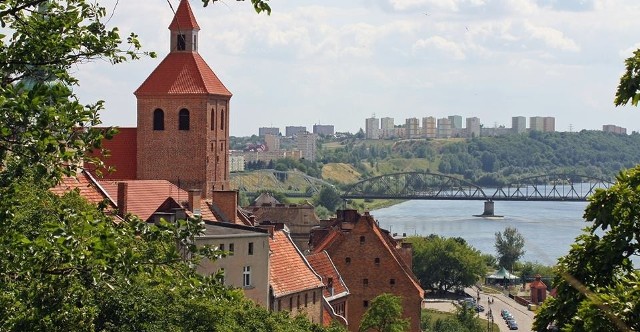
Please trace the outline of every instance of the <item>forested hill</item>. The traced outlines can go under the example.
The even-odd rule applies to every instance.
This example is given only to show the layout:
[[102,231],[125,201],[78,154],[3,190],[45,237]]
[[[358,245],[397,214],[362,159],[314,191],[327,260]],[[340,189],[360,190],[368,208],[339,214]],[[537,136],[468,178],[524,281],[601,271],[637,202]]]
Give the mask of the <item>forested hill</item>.
[[[495,137],[484,137],[469,139],[425,139],[392,141],[348,140],[339,143],[327,144],[321,149],[320,159],[323,164],[336,162],[349,163],[356,167],[364,177],[385,173],[401,171],[422,170],[459,175],[472,182],[484,185],[504,184],[516,178],[558,172],[584,174],[611,179],[621,170],[640,163],[640,135],[636,133],[629,135],[621,135],[596,131],[584,131],[578,132],[558,132],[554,133],[532,132],[526,134]],[[406,159],[403,163],[399,159]]]

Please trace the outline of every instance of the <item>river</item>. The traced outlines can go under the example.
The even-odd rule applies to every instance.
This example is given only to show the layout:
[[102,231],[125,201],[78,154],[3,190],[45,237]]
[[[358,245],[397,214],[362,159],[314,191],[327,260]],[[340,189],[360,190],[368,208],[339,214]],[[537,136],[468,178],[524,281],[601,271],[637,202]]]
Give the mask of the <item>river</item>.
[[483,252],[495,255],[495,233],[503,231],[507,227],[515,227],[525,238],[525,253],[521,261],[529,261],[549,265],[555,264],[558,258],[567,254],[571,245],[584,227],[590,224],[582,218],[587,202],[544,202],[522,201],[495,201],[495,215],[504,215],[504,219],[487,219],[472,216],[483,213],[484,201],[453,201],[411,200],[389,207],[370,212],[383,229],[387,229],[394,233],[410,235],[424,235],[435,234],[447,237],[460,237],[465,239],[470,245]]

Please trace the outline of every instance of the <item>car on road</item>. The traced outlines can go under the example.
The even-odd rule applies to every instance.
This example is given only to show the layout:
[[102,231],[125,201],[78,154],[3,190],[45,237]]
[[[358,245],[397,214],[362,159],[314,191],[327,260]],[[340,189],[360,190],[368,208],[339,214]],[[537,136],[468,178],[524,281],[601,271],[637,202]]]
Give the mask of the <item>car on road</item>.
[[511,320],[513,321],[509,321],[508,326],[510,330],[518,330],[518,326],[515,320]]

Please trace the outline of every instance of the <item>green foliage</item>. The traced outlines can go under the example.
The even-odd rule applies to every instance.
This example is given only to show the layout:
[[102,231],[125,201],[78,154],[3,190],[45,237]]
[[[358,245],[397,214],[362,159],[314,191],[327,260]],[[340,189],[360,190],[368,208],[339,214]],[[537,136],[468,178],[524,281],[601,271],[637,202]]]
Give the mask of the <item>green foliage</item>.
[[584,215],[585,219],[591,222],[577,239],[567,255],[559,259],[554,284],[557,290],[557,297],[548,299],[537,313],[533,328],[537,331],[544,331],[549,324],[553,323],[564,331],[584,331],[607,330],[631,331],[640,329],[639,305],[640,301],[639,271],[635,270],[630,258],[640,255],[640,233],[638,233],[640,216],[640,165],[634,168],[620,173],[617,177],[617,183],[607,190],[598,190],[591,198]]
[[368,331],[370,328],[380,332],[398,332],[407,331],[409,327],[409,320],[402,318],[402,298],[388,293],[383,293],[372,300],[370,306],[363,316],[360,324],[359,331]]
[[523,236],[518,232],[516,228],[506,227],[504,232],[496,232],[495,235],[496,240],[495,245],[499,265],[508,269],[513,270],[514,266],[518,259],[524,255],[524,245],[525,241]]
[[640,99],[640,48],[634,52],[633,55],[625,60],[625,72],[621,77],[616,93],[614,101],[615,106],[622,106],[627,104],[630,102],[633,106],[637,106]]
[[[268,16],[269,15],[271,14],[271,9],[266,0],[251,0],[252,5],[253,5],[254,9],[257,13],[266,12]],[[205,7],[210,3],[214,3],[220,0],[202,0],[203,3]]]
[[316,198],[315,196],[315,204],[323,206],[329,211],[335,211],[337,207],[339,207],[342,202],[342,199],[339,194],[334,188],[326,187],[322,187]]
[[444,292],[454,289],[466,287],[475,284],[480,277],[484,276],[486,270],[486,266],[480,251],[470,246],[463,240],[459,238],[444,238],[433,234],[428,237],[412,237],[408,240],[413,244],[413,269],[423,288],[437,290]]
[[483,323],[471,307],[458,307],[455,314],[447,314],[425,310],[422,311],[421,322],[421,327],[423,331],[428,332],[480,332],[485,331],[486,328]]

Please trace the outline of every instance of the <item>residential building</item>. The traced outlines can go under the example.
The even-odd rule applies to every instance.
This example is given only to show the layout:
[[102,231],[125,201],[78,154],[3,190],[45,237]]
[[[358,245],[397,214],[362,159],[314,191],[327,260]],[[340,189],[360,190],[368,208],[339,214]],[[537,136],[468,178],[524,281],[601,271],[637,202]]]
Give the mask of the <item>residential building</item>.
[[260,127],[259,130],[259,136],[264,136],[268,134],[273,135],[280,136],[280,129],[276,127]]
[[520,134],[526,132],[526,117],[522,116],[514,116],[516,117],[512,117],[512,129],[513,133]]
[[330,136],[334,135],[334,125],[326,125],[314,124],[313,127],[313,133],[319,136]]
[[378,139],[381,137],[380,132],[380,121],[375,116],[371,118],[367,118],[365,121],[365,135],[366,139]]
[[436,138],[437,136],[437,125],[436,120],[434,117],[428,116],[430,117],[423,117],[422,120],[422,124],[423,136],[427,138]]
[[406,136],[405,137],[410,139],[415,138],[419,138],[421,135],[419,120],[416,118],[409,118],[407,119],[406,120],[405,131]]
[[299,314],[303,314],[313,323],[323,324],[323,298],[322,294],[324,286],[319,275],[315,273],[308,262],[292,241],[284,225],[280,224],[270,225],[270,224],[260,226],[269,229],[270,236],[269,243],[271,253],[269,271],[269,276],[271,292],[269,309],[273,311],[287,311],[292,318]]
[[[333,262],[326,251],[310,254],[305,256],[309,263],[316,273],[320,276],[322,281],[325,286],[323,290],[323,297],[326,305],[324,306],[325,316],[331,317],[331,321],[335,321],[346,327],[349,323],[346,319],[346,315],[348,311],[348,304],[347,300],[349,295],[349,290]],[[330,325],[328,321],[323,321],[325,326]]]
[[476,137],[480,137],[481,131],[481,126],[480,119],[476,117],[471,117],[466,119],[466,137],[472,138]]
[[452,115],[447,117],[450,120],[452,129],[462,129],[462,116],[458,115]]
[[543,120],[543,131],[546,132],[555,132],[555,117],[544,117]]
[[385,139],[389,139],[394,137],[398,137],[396,132],[394,129],[394,119],[389,117],[385,117],[380,119],[381,129],[380,127],[381,133],[381,137]]
[[242,289],[245,295],[262,307],[269,308],[269,259],[270,251],[268,230],[262,228],[221,222],[205,223],[205,233],[195,237],[196,246],[211,246],[227,252],[226,256],[212,261],[205,258],[197,268],[198,272],[204,275],[221,274],[221,280],[225,286]]
[[410,331],[420,331],[420,323],[421,305],[424,298],[424,292],[415,276],[411,270],[411,244],[399,242],[391,237],[388,231],[380,229],[374,218],[366,212],[363,216],[354,210],[338,210],[336,218],[329,221],[322,221],[323,226],[314,229],[310,237],[310,243],[313,253],[327,252],[344,281],[349,290],[348,307],[346,314],[349,331],[357,331],[363,315],[375,297],[384,293],[390,293],[402,298],[403,317],[409,319],[410,325]]
[[544,131],[544,118],[539,116],[529,117],[530,129],[530,131]]
[[230,172],[243,172],[245,169],[245,160],[244,156],[236,156],[230,155],[230,167],[229,165]]
[[301,151],[302,158],[312,161],[315,161],[316,157],[317,146],[317,142],[318,136],[315,134],[306,132],[302,132],[295,135],[294,139],[297,149]]
[[614,125],[603,125],[603,129],[601,129],[605,132],[608,132],[618,134],[622,134],[626,135],[627,133],[627,129],[625,128]]
[[452,136],[451,123],[450,119],[446,118],[441,118],[437,120],[437,138],[449,138]]
[[289,137],[293,137],[299,134],[303,133],[307,133],[307,130],[305,126],[286,126],[285,129],[285,136]]
[[279,151],[280,149],[280,136],[276,135],[269,134],[265,134],[264,137],[264,141],[267,149],[265,150],[270,151]]

